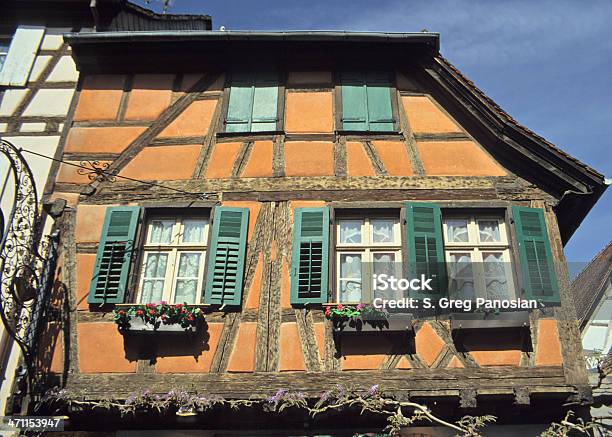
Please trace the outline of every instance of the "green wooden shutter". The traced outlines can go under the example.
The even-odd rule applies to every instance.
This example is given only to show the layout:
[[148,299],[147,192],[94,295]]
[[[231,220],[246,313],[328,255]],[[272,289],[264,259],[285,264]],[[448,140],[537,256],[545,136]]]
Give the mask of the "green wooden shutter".
[[235,73],[232,78],[226,121],[226,132],[249,132],[251,129],[251,118],[253,106],[254,82],[253,74],[243,73]]
[[349,72],[342,74],[341,80],[342,84],[342,121],[344,130],[375,131],[394,131],[393,108],[392,110],[389,74],[382,72]]
[[523,286],[526,298],[540,300],[544,302],[556,303],[560,302],[558,285],[548,236],[545,222],[543,209],[513,206],[512,210],[519,250],[519,254],[523,276]]
[[367,131],[368,127],[367,95],[365,79],[365,74],[357,72],[342,73],[341,80],[342,86],[341,90],[342,98],[342,125],[344,130]]
[[323,207],[321,208],[296,208],[294,218],[294,234],[292,254],[291,279],[291,304],[323,303],[327,301],[328,286],[329,234],[329,208]]
[[255,80],[251,132],[262,131],[273,131],[277,129],[278,114],[278,75],[275,73],[258,73]]
[[134,240],[140,212],[140,207],[109,207],[106,211],[105,219],[98,249],[95,267],[88,297],[88,304],[123,303],[125,294],[132,256],[134,252]]
[[387,73],[369,72],[367,76],[367,96],[368,118],[368,131],[394,131],[394,125],[389,76]]
[[233,75],[226,120],[226,132],[272,131],[277,129],[278,113],[278,74],[266,72],[256,73],[237,73]]
[[420,278],[423,273],[426,278],[434,278],[430,284],[432,291],[411,291],[410,296],[420,299],[426,297],[437,299],[444,296],[447,290],[447,278],[444,254],[444,250],[440,209],[438,205],[430,203],[407,202],[406,207],[406,232],[408,247],[409,274],[411,278]]
[[204,302],[208,304],[223,305],[233,305],[237,306],[241,304],[244,268],[247,242],[249,208],[216,207],[214,215],[213,232],[210,248],[210,254],[208,260],[207,274],[204,297]]

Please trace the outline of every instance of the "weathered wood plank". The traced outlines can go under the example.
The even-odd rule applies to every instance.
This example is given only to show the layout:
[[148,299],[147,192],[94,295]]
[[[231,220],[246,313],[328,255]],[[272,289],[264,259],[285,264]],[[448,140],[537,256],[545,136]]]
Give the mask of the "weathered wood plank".
[[146,387],[154,393],[165,393],[172,388],[185,387],[197,387],[198,391],[236,397],[247,396],[265,396],[281,388],[304,392],[315,397],[336,384],[363,387],[374,382],[384,388],[389,387],[398,392],[420,390],[434,393],[438,390],[450,390],[497,388],[538,387],[545,391],[547,387],[567,387],[570,392],[576,391],[564,383],[563,370],[559,367],[537,368],[439,369],[434,371],[423,369],[377,371],[325,372],[269,372],[246,374],[213,373],[203,374],[169,374],[165,375],[153,374],[84,374],[71,376],[68,380],[67,389],[73,394],[93,399],[108,395],[123,396]]

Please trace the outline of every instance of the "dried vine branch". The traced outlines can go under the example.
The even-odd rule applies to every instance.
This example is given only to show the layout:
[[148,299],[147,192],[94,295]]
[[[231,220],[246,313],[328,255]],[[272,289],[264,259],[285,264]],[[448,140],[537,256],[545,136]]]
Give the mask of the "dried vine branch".
[[434,415],[426,406],[413,402],[396,400],[383,394],[377,384],[366,390],[358,389],[349,389],[341,385],[337,385],[331,389],[323,393],[317,401],[309,400],[304,393],[280,389],[273,395],[266,398],[226,399],[217,395],[204,395],[173,390],[164,395],[156,395],[147,390],[130,395],[123,401],[111,399],[104,399],[96,401],[76,399],[64,390],[53,389],[42,398],[41,406],[52,408],[57,412],[74,407],[78,409],[101,409],[117,411],[124,415],[133,414],[138,411],[150,411],[162,413],[174,410],[177,415],[195,415],[216,406],[225,405],[234,410],[244,407],[260,406],[266,412],[280,412],[291,407],[302,409],[312,417],[328,411],[340,411],[355,407],[360,408],[361,415],[365,412],[386,416],[388,424],[382,435],[397,436],[402,428],[424,420],[450,428],[457,432],[459,436],[480,437],[480,429],[497,419],[493,416],[482,416],[478,417],[466,416],[455,423],[448,422]]

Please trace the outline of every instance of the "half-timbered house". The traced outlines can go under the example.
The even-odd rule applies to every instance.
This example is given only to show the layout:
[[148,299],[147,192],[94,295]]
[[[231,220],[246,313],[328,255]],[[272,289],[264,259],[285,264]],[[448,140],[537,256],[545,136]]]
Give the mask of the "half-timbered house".
[[[243,401],[296,390],[308,402],[335,386],[378,386],[394,398],[420,402],[448,420],[467,415],[495,414],[500,433],[533,432],[540,425],[562,418],[568,405],[587,406],[590,393],[563,247],[606,188],[603,176],[515,121],[440,54],[438,33],[144,31],[140,32],[80,32],[65,35],[80,74],[60,147],[62,164],[54,165],[54,182],[44,200],[64,199],[68,202],[55,221],[62,235],[56,304],[65,309],[65,317],[52,323],[45,338],[47,386],[63,386],[62,396],[81,401],[66,409],[71,429],[94,430],[193,428],[215,435],[348,435],[384,429],[385,419],[351,410],[311,417],[296,408],[274,416],[257,406],[234,409],[222,405],[192,416],[145,413],[122,417],[104,408],[85,408],[110,397],[134,403],[135,392],[157,397],[174,390]],[[382,323],[342,323],[331,310],[374,301],[377,297],[430,299],[435,303],[448,299],[534,300],[538,308],[465,313],[460,308],[394,309]],[[435,272],[433,291],[383,294],[372,285],[372,274]],[[166,307],[137,305],[161,301],[189,306],[193,320],[184,317],[182,329],[157,319],[157,330],[145,325]],[[444,435],[429,427],[421,434]]]

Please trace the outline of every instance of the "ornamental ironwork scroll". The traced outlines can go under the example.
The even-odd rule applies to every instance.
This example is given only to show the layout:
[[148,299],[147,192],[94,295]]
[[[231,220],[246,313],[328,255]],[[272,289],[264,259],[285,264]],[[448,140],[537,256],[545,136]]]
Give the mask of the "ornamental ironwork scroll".
[[38,337],[44,325],[49,306],[56,263],[59,234],[53,235],[41,244],[42,224],[38,209],[38,199],[33,175],[20,150],[7,141],[0,140],[0,153],[8,160],[9,166],[7,180],[11,177],[14,184],[14,193],[10,210],[3,228],[0,244],[0,317],[7,331],[19,346],[23,354],[23,359],[30,389],[34,376],[34,363],[37,352]]

